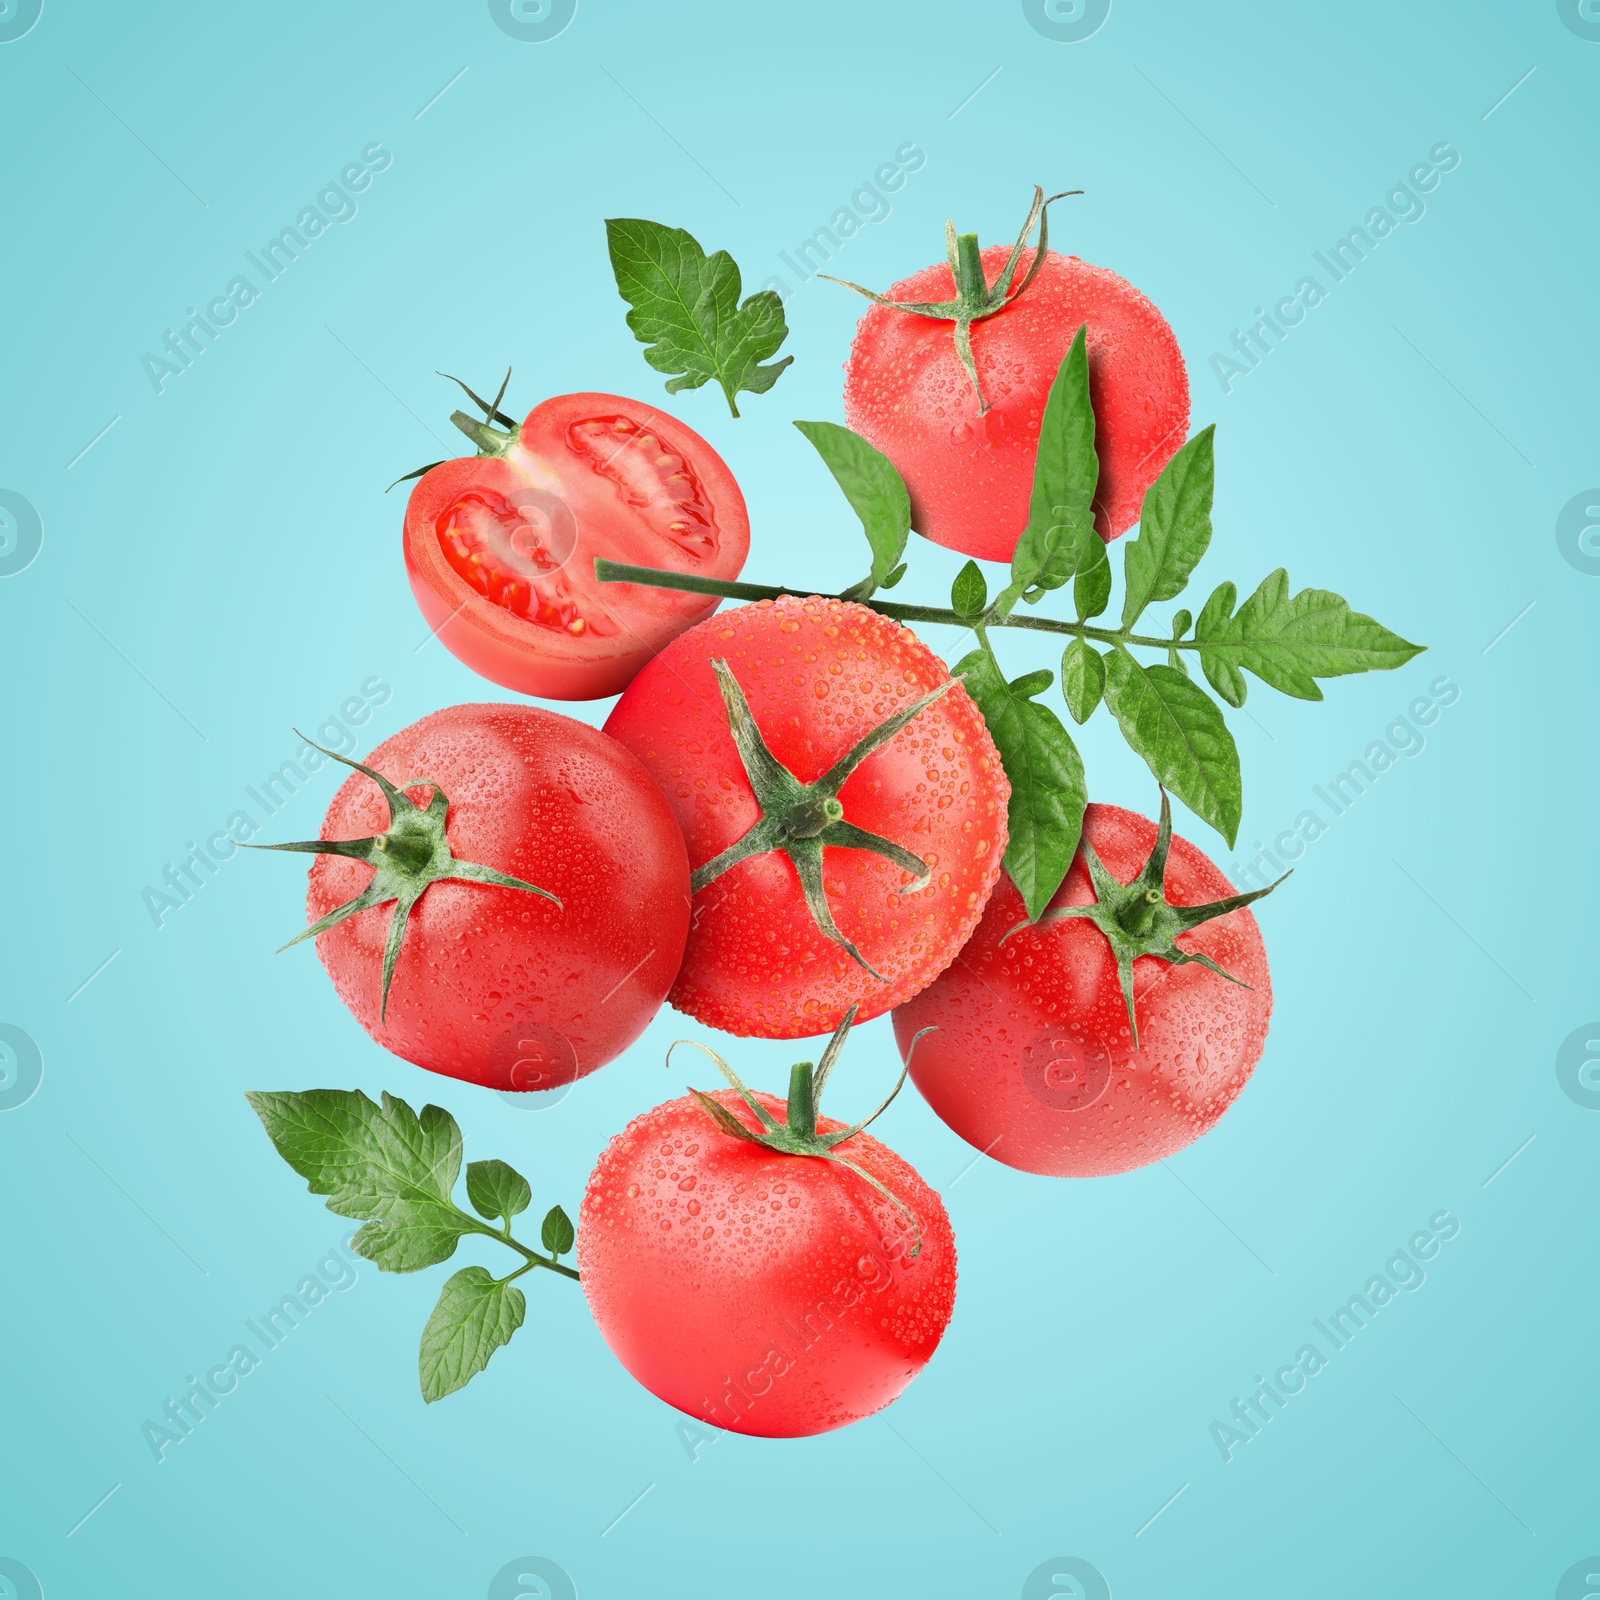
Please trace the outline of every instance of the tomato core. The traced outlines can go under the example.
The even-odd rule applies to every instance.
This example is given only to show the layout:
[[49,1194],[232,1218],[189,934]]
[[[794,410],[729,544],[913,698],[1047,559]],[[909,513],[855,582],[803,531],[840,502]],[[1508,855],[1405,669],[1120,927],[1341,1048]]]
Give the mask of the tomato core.
[[702,558],[716,549],[720,540],[713,510],[701,484],[685,456],[668,448],[656,434],[622,415],[583,418],[567,428],[567,445],[600,475],[613,483],[626,504],[649,511],[657,530],[688,553]]
[[614,631],[605,620],[586,617],[557,576],[576,545],[577,529],[572,513],[559,496],[524,486],[509,496],[482,489],[469,490],[448,506],[435,522],[442,550],[454,571],[486,599],[525,620],[580,636],[591,628],[603,633]]

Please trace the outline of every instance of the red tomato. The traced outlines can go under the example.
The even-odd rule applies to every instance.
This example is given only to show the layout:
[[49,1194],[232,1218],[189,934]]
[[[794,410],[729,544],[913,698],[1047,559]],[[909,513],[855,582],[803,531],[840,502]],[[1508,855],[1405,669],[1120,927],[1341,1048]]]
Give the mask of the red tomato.
[[736,579],[748,551],[749,529],[745,503],[731,472],[708,443],[684,424],[639,401],[587,392],[550,399],[531,411],[515,435],[480,427],[480,436],[501,453],[448,461],[426,472],[413,490],[406,512],[404,542],[407,573],[424,617],[452,653],[485,678],[522,693],[560,699],[592,699],[616,694],[662,646],[717,605],[715,598],[633,585],[600,584],[593,575],[595,557],[724,579]]
[[[1196,964],[1170,965],[1147,955],[1132,963],[1139,1042],[1135,1049],[1115,960],[1106,936],[1086,919],[1057,920],[1006,935],[1027,920],[1021,895],[1007,879],[997,888],[976,934],[943,976],[894,1014],[894,1026],[903,1054],[918,1030],[933,1026],[912,1057],[910,1076],[936,1113],[968,1143],[1010,1166],[1045,1175],[1083,1177],[1123,1172],[1168,1156],[1207,1132],[1239,1094],[1263,1051],[1272,1001],[1267,961],[1255,917],[1237,908],[1178,937],[1179,949],[1208,956],[1248,989]],[[1090,805],[1083,835],[1117,881],[1131,884],[1148,858],[1157,833],[1154,822],[1114,806]],[[1177,908],[1227,899],[1234,892],[1220,871],[1193,844],[1174,836],[1163,879],[1167,900]],[[1096,899],[1081,850],[1050,908],[1088,905]]]
[[[670,1003],[705,1023],[738,1034],[791,1038],[830,1031],[853,1003],[866,1021],[908,998],[941,972],[975,926],[997,877],[1006,843],[1007,780],[982,716],[957,683],[858,766],[837,791],[843,838],[864,830],[901,859],[866,848],[837,847],[835,827],[818,830],[821,891],[845,944],[828,937],[807,898],[797,865],[800,845],[753,855],[697,889],[689,943]],[[951,684],[946,668],[910,631],[860,604],[789,597],[724,612],[679,637],[640,673],[616,705],[605,728],[637,754],[666,793],[686,837],[696,877],[762,820],[763,812],[736,747],[712,662],[724,658],[777,762],[804,785],[819,779],[880,724],[927,693]],[[908,893],[920,863],[928,884]]]
[[[431,714],[378,746],[366,765],[404,785],[408,799],[426,807],[435,792],[449,802],[441,833],[456,870],[473,863],[555,895],[439,875],[425,814],[402,804],[375,863],[320,853],[310,872],[306,909],[315,922],[363,893],[378,869],[426,880],[405,927],[385,1006],[383,969],[395,904],[377,905],[348,916],[317,937],[318,952],[345,1004],[380,1045],[423,1068],[499,1089],[542,1090],[589,1073],[618,1055],[639,1035],[661,1004],[680,962],[688,921],[688,868],[681,834],[656,785],[631,753],[596,729],[538,707],[489,704],[456,706]],[[381,835],[390,824],[385,796],[369,777],[356,773],[336,793],[321,828],[323,842]]]
[[[856,1173],[825,1159],[776,1153],[721,1132],[695,1102],[684,1097],[649,1110],[611,1140],[587,1182],[578,1231],[578,1262],[589,1307],[611,1351],[644,1387],[682,1412],[744,1434],[788,1438],[836,1429],[875,1412],[894,1400],[933,1355],[953,1310],[956,1276],[954,1239],[942,1202],[903,1159],[864,1132],[837,1147],[908,1207],[920,1227],[920,1251],[911,1255],[911,1231],[900,1210]],[[736,1092],[723,1089],[712,1097],[751,1128],[759,1126]],[[759,1092],[754,1098],[780,1120],[785,1102]],[[845,1125],[823,1116],[816,1131],[835,1133]]]
[[[1144,493],[1186,438],[1189,413],[1188,377],[1173,331],[1149,299],[1113,272],[1051,252],[1028,288],[1003,310],[970,325],[971,347],[989,409],[980,417],[974,388],[955,351],[951,322],[873,306],[860,321],[846,366],[845,409],[847,423],[889,457],[909,486],[915,529],[937,543],[981,559],[1008,561],[1027,522],[1038,437],[1049,388],[1079,326],[1085,325],[1099,464],[1096,527],[1110,541],[1138,520]],[[894,285],[886,297],[901,301],[949,301],[955,289],[950,267],[942,262]],[[985,277],[992,285],[1010,253],[997,245],[981,252]],[[1016,282],[1030,267],[1034,251],[1023,250]]]

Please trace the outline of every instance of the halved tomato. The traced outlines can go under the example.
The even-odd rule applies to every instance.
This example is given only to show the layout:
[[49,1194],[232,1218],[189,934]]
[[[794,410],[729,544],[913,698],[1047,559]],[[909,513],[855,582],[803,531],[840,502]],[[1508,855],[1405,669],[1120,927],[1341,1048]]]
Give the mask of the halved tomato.
[[748,515],[737,481],[714,449],[691,428],[645,403],[609,394],[580,392],[538,404],[515,431],[461,417],[459,424],[479,445],[480,455],[441,463],[420,477],[407,506],[403,539],[408,576],[423,615],[452,654],[490,681],[526,694],[569,701],[618,694],[650,658],[719,603],[712,597],[626,584],[599,584],[593,573],[595,557],[723,579],[737,578],[749,547]]

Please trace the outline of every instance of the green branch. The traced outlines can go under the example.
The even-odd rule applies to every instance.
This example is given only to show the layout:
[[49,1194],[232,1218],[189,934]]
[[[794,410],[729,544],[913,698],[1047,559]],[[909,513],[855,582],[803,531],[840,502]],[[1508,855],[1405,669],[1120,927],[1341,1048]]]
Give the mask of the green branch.
[[[1008,627],[1084,638],[1111,646],[1138,645],[1165,651],[1173,644],[1173,640],[1095,627],[1089,624],[1031,615],[1001,614],[994,605],[978,617],[966,616],[952,609],[870,599],[854,601],[900,622],[934,623],[964,628]],[[600,582],[633,582],[646,586],[748,601],[794,597],[844,600],[845,596],[779,586],[721,580],[595,558],[595,575]],[[1196,640],[1178,642],[1178,649],[1200,649]]]

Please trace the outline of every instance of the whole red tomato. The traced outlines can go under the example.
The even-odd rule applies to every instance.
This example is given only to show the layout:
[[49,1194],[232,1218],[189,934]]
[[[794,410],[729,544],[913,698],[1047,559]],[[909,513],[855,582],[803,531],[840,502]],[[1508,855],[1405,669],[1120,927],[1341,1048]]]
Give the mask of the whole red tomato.
[[[1117,537],[1138,519],[1144,494],[1186,437],[1189,413],[1188,378],[1175,335],[1152,301],[1116,273],[1048,252],[1031,282],[1002,309],[970,324],[971,353],[986,410],[958,353],[950,321],[874,305],[860,321],[847,362],[844,394],[846,422],[890,458],[908,485],[915,529],[939,544],[985,560],[1008,561],[1027,522],[1039,433],[1050,386],[1079,326],[1085,325],[1099,467],[1095,525],[1105,540]],[[886,298],[899,302],[950,302],[957,290],[950,266],[941,262],[891,286]],[[971,270],[991,289],[1011,254],[1005,246],[976,251]],[[1016,266],[1017,283],[1030,271],[1035,252],[1024,249]]]
[[696,900],[684,964],[668,999],[679,1009],[731,1033],[791,1038],[830,1031],[851,1004],[869,1019],[908,998],[942,971],[976,924],[1001,869],[1010,785],[978,709],[941,663],[910,631],[862,605],[834,600],[788,597],[727,611],[684,633],[643,669],[615,706],[605,729],[638,755],[667,795],[688,842]]
[[342,786],[328,808],[319,842],[274,847],[314,851],[306,902],[320,956],[346,1006],[380,1045],[420,1067],[498,1089],[533,1091],[573,1080],[612,1060],[639,1035],[661,1004],[680,963],[688,922],[688,867],[681,833],[655,782],[630,753],[600,730],[534,706],[483,704],[442,709],[386,740]]
[[584,392],[546,400],[509,432],[492,425],[503,414],[484,403],[489,421],[456,416],[484,453],[435,465],[420,478],[406,508],[404,543],[407,574],[423,615],[449,650],[475,671],[508,689],[553,699],[590,699],[616,694],[659,649],[717,604],[706,596],[626,584],[598,584],[592,566],[596,557],[725,580],[737,577],[748,551],[749,531],[745,502],[730,471],[709,444],[685,424],[641,402],[606,394]]
[[[1007,879],[998,886],[977,932],[943,976],[894,1013],[893,1026],[904,1053],[919,1030],[932,1027],[909,1065],[912,1079],[939,1117],[969,1144],[1010,1166],[1045,1175],[1083,1177],[1123,1172],[1170,1155],[1209,1130],[1239,1095],[1263,1050],[1272,1000],[1267,961],[1255,917],[1242,904],[1268,891],[1238,897],[1220,871],[1190,842],[1175,836],[1166,855],[1155,823],[1114,806],[1090,805],[1083,821],[1085,843],[1041,923],[1029,928],[1022,898]],[[1112,913],[1113,932],[1129,960],[1137,1045],[1111,939],[1089,918],[1058,913],[1098,904]],[[1132,954],[1138,948],[1166,948],[1168,959]]]
[[[789,1154],[732,1135],[714,1123],[702,1103],[684,1097],[649,1110],[611,1140],[587,1182],[578,1229],[578,1258],[584,1293],[606,1344],[633,1376],[656,1396],[694,1417],[740,1433],[788,1438],[836,1429],[871,1414],[894,1400],[932,1356],[953,1311],[956,1277],[954,1238],[942,1202],[904,1160],[865,1132],[835,1146],[860,1172],[824,1157]],[[754,1134],[764,1126],[737,1092],[727,1089],[707,1097]],[[780,1125],[787,1107],[777,1097],[756,1093],[751,1098]],[[814,1132],[822,1138],[843,1131],[845,1124],[818,1117]]]

